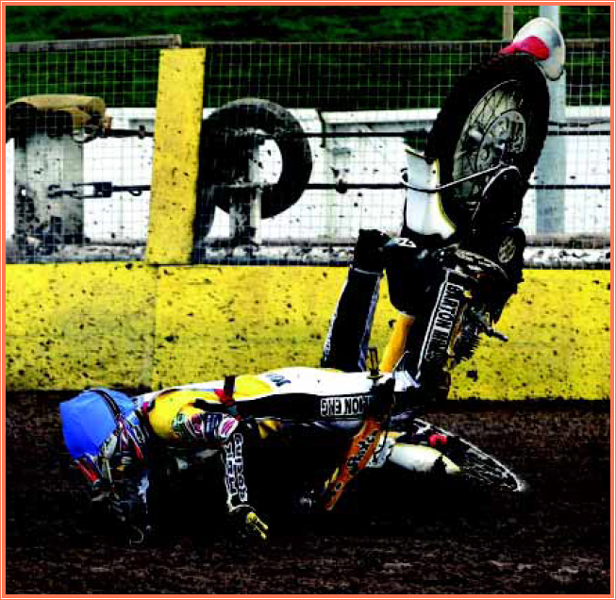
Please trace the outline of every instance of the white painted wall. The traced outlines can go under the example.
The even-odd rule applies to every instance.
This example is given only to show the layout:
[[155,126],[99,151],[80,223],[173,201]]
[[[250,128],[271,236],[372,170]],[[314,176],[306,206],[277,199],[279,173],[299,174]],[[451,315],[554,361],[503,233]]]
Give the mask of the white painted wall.
[[[296,205],[279,216],[264,222],[262,231],[264,239],[346,238],[355,237],[360,227],[377,227],[394,233],[399,230],[404,196],[403,190],[353,190],[343,194],[332,191],[307,191]],[[337,171],[349,183],[372,183],[397,182],[406,163],[402,138],[372,138],[310,139],[314,162],[312,183],[335,183]],[[151,180],[153,138],[110,138],[93,141],[85,145],[83,182],[110,181],[116,185],[149,184]],[[111,199],[91,199],[85,201],[85,235],[94,240],[146,240],[149,209],[149,192],[137,197],[124,193],[115,194]],[[329,132],[379,132],[430,129],[436,110],[410,110],[406,111],[371,111],[321,114]],[[610,184],[610,136],[566,136],[567,168],[566,183],[591,184]],[[567,190],[565,197],[565,234],[605,234],[610,232],[610,190]],[[108,109],[113,119],[113,127],[136,129],[142,124],[150,132],[154,126],[155,109]],[[589,131],[609,131],[609,107],[567,108],[567,120],[587,123]],[[6,237],[11,236],[14,230],[13,178],[14,158],[13,145],[10,141],[6,149],[7,188],[6,209]],[[263,174],[266,180],[275,180],[280,170],[280,154],[273,145],[262,148]],[[321,133],[321,120],[313,109],[293,111],[306,132]],[[529,235],[535,232],[535,194],[531,189],[525,201],[522,224]],[[228,216],[218,209],[211,236],[228,236]]]

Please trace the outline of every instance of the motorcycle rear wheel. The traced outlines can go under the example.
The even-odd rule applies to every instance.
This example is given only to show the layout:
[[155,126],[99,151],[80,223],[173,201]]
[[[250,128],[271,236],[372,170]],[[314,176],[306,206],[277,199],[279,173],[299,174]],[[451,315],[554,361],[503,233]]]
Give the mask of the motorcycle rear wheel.
[[[549,112],[549,94],[544,76],[529,56],[520,54],[498,56],[491,61],[478,67],[459,80],[449,94],[428,137],[425,155],[429,161],[439,160],[441,184],[449,183],[498,165],[516,166],[519,170],[523,184],[516,198],[510,197],[501,201],[509,201],[513,224],[519,222],[519,208],[529,179],[541,153],[547,132]],[[442,191],[441,196],[445,211],[460,230],[469,229],[480,208],[483,190],[490,176],[484,176]],[[507,214],[507,210],[500,209],[498,214]]]

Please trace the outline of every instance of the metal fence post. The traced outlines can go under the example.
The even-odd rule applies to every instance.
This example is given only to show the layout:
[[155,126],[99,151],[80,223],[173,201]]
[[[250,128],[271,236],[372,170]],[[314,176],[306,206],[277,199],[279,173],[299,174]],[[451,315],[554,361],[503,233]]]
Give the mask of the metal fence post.
[[[43,245],[42,252],[48,254],[54,251],[58,245],[66,243],[81,243],[83,239],[83,199],[66,194],[65,190],[70,189],[73,183],[83,181],[83,147],[75,142],[70,134],[52,136],[47,132],[35,131],[15,142],[15,238],[19,252],[25,252],[30,245]],[[53,185],[61,191],[53,193],[50,190]]]
[[[543,189],[539,188],[536,195],[536,230],[537,234],[554,233],[563,233],[565,229],[565,189]],[[561,135],[548,135],[541,157],[536,167],[536,185],[559,184],[566,182],[566,137]],[[551,129],[559,133],[560,127],[566,125],[566,73],[563,74],[558,81],[548,81],[548,88],[550,96],[550,121]],[[540,6],[540,15],[549,19],[559,28],[559,6]]]
[[513,5],[503,6],[503,19],[502,36],[503,40],[510,41],[513,39],[514,31],[514,9]]
[[256,135],[249,135],[244,138],[238,139],[237,151],[242,160],[238,162],[243,163],[238,173],[239,177],[237,182],[239,186],[233,189],[231,198],[229,214],[230,222],[230,238],[236,245],[245,245],[249,253],[262,243],[261,226],[261,202],[262,188],[261,171],[259,165],[259,149],[262,142]]

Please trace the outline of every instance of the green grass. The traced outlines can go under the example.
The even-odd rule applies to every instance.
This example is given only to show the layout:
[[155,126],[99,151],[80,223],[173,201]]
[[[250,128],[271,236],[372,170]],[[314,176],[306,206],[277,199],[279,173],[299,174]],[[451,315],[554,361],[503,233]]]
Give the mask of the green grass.
[[[406,6],[315,6],[215,6],[29,6],[6,6],[6,33],[8,42],[103,37],[128,37],[174,33],[181,34],[185,44],[200,41],[222,41],[255,40],[280,42],[301,41],[334,42],[391,40],[398,41],[499,39],[502,28],[502,6]],[[610,37],[610,6],[562,6],[560,12],[562,29],[567,38]],[[538,6],[515,6],[514,11],[514,27],[518,28],[530,19],[538,15]]]

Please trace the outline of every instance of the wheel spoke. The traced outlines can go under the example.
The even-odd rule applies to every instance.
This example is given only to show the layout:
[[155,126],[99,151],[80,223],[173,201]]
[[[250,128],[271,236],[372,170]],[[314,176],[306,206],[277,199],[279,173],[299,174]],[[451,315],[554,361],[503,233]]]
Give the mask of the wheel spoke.
[[[519,55],[498,56],[488,63],[479,67],[457,83],[439,114],[428,139],[425,156],[441,159],[441,183],[451,183],[493,167],[513,165],[518,169],[523,179],[527,179],[538,157],[546,135],[549,103],[549,96],[544,77],[527,57]],[[488,174],[450,187],[441,194],[444,211],[466,236],[475,234],[477,210],[483,202],[482,192],[489,180]],[[521,200],[522,189],[512,191],[517,198],[502,197],[505,206]]]
[[[506,157],[521,153],[524,149],[526,132],[525,119],[520,112],[523,96],[516,81],[508,80],[488,91],[471,112],[464,126],[458,143],[454,152],[453,171],[452,175],[454,180],[488,168],[502,162]],[[453,190],[454,197],[463,198],[470,209],[477,204],[472,197],[480,192],[485,182],[483,179],[468,182]]]

